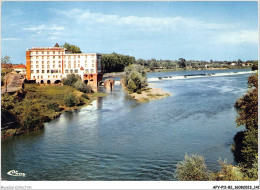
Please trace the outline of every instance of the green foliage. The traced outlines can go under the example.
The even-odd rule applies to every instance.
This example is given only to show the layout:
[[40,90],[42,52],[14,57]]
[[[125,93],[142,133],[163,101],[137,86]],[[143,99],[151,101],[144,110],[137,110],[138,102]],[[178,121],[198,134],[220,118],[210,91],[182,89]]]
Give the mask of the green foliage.
[[178,163],[177,166],[176,173],[175,177],[179,180],[184,181],[206,181],[210,179],[210,172],[211,171],[207,170],[207,167],[204,161],[204,157],[196,154],[194,155],[190,155],[192,156],[185,155],[185,160]]
[[55,110],[53,111],[58,112],[60,110],[59,105],[58,103],[49,103],[48,105],[47,103],[47,108],[51,110]]
[[178,63],[180,68],[186,68],[186,60],[183,58],[179,58],[179,62]]
[[257,62],[253,62],[252,69],[252,71],[258,70],[258,60]]
[[68,51],[72,53],[81,53],[81,51],[79,47],[74,45],[72,45],[68,43],[65,42],[63,46],[61,46],[67,49],[67,51]]
[[73,84],[73,87],[78,90],[84,93],[91,93],[92,91],[92,90],[91,86],[85,84],[83,81],[79,80]]
[[124,68],[129,65],[133,64],[137,61],[135,61],[135,57],[131,56],[118,54],[117,53],[114,53],[110,54],[102,54],[101,58],[102,60],[102,71],[105,73],[115,72],[119,72],[124,71]]
[[147,86],[147,80],[146,71],[145,71],[143,66],[134,64],[135,65],[129,65],[129,66],[125,68],[125,72],[123,77],[124,85],[129,92],[131,93],[139,91],[139,94],[141,90]]
[[89,96],[85,95],[87,94],[82,94],[81,97],[82,99],[86,99],[89,100],[90,99]]
[[258,153],[258,129],[253,128],[246,131],[245,134],[243,141],[242,140],[243,147],[241,151],[242,155],[245,160],[244,166],[251,168],[253,164],[255,158],[257,157]]
[[39,110],[40,109],[35,106],[31,107],[30,106],[27,110],[26,115],[21,121],[23,127],[21,128],[24,130],[30,130],[28,131],[34,130],[34,129],[43,127],[43,123],[44,123],[43,117],[40,112]]
[[64,104],[69,107],[72,107],[77,105],[78,101],[77,97],[71,92],[67,92],[65,96],[64,97]]
[[221,170],[213,175],[213,179],[219,181],[239,181],[244,180],[244,175],[240,167],[238,167],[231,165],[227,164],[227,162],[226,160],[222,161],[220,160],[219,162],[221,166]]
[[245,169],[245,173],[247,176],[246,175],[248,181],[249,180],[257,180],[258,178],[258,156],[256,156],[257,157],[253,160],[252,164],[252,167],[251,168],[247,168]]
[[62,80],[62,82],[64,85],[73,86],[77,81],[81,80],[81,77],[78,75],[72,74],[68,74],[67,77]]
[[253,89],[251,89],[247,92],[248,93],[241,98],[243,99],[240,99],[240,109],[239,114],[236,120],[238,126],[243,125],[248,129],[253,128],[257,129],[258,127],[258,81],[258,75],[256,74],[257,75],[250,76],[249,81],[248,79],[249,87],[253,86]]

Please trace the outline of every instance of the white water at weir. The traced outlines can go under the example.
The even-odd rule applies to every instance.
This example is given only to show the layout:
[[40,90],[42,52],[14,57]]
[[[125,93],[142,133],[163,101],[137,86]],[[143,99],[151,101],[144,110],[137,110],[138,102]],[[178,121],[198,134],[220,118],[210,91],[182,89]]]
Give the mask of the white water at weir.
[[238,75],[254,73],[256,73],[256,71],[245,71],[243,72],[234,72],[218,73],[211,73],[201,74],[187,75],[175,76],[159,77],[147,78],[148,82],[158,81],[163,80],[173,80],[190,79],[197,78],[214,77],[223,76]]

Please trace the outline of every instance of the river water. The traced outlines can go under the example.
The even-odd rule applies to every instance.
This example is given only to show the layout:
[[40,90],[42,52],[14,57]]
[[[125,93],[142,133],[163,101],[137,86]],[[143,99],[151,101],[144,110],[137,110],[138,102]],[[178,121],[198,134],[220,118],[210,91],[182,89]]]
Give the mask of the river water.
[[[137,103],[129,98],[122,90],[120,86],[115,86],[115,90],[107,96],[94,101],[91,105],[76,111],[63,113],[59,118],[45,124],[45,129],[14,137],[2,141],[1,153],[2,163],[1,175],[3,180],[52,180],[79,180],[83,181],[94,180],[174,180],[174,172],[176,168],[176,163],[184,159],[184,155],[197,153],[204,156],[208,169],[215,171],[219,169],[218,158],[227,159],[228,163],[236,164],[231,151],[231,145],[236,132],[242,130],[242,127],[236,128],[235,118],[237,114],[234,105],[235,101],[247,91],[247,78],[252,74],[241,70],[226,70],[222,71],[198,71],[180,72],[148,73],[149,81],[158,87],[173,94],[163,99],[144,103]],[[25,178],[6,175],[9,170],[15,170],[26,174]],[[216,73],[211,76],[193,75],[206,73]],[[158,77],[167,77],[171,76],[158,81]],[[190,75],[186,79],[183,75]],[[102,87],[100,91],[106,91]]]

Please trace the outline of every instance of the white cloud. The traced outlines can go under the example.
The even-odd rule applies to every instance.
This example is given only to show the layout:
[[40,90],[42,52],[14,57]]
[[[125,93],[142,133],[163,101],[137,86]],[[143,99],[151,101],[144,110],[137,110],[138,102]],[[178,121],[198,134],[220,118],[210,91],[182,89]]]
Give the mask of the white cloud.
[[64,30],[64,27],[60,26],[52,25],[54,26],[39,25],[41,26],[39,26],[24,28],[22,30],[34,31],[49,30],[59,31]]
[[2,38],[3,41],[10,41],[21,40],[19,38]]
[[219,41],[219,42],[224,43],[240,44],[241,43],[258,43],[258,31],[252,30],[245,30],[241,31],[236,31],[227,33],[220,36]]
[[109,26],[113,25],[122,26],[138,27],[147,30],[161,30],[165,28],[168,29],[185,28],[189,29],[193,28],[200,29],[211,29],[215,30],[224,29],[231,29],[235,26],[231,24],[221,23],[214,23],[208,22],[194,18],[187,18],[178,16],[174,17],[151,17],[129,16],[124,16],[112,15],[97,13],[93,13],[88,10],[77,9],[73,9],[66,11],[62,10],[52,9],[54,12],[75,20],[79,22],[95,23],[99,23],[106,24]]

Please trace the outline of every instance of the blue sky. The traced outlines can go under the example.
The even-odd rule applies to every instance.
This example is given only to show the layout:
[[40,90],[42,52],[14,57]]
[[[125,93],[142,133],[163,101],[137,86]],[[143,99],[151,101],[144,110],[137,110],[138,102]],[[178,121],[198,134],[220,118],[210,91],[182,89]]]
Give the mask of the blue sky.
[[257,2],[183,2],[171,2],[167,1],[161,2],[93,2],[84,1],[76,2],[47,2],[27,1],[25,2],[3,2],[1,9],[1,56],[10,55],[12,63],[25,63],[25,52],[27,48],[38,47],[52,47],[57,41],[61,46],[65,42],[77,45],[81,48],[82,52],[89,52],[110,53],[115,52],[134,56],[137,58],[152,59],[171,59],[176,60],[182,57],[188,60],[235,60],[240,59],[244,61],[258,58],[258,7]]

